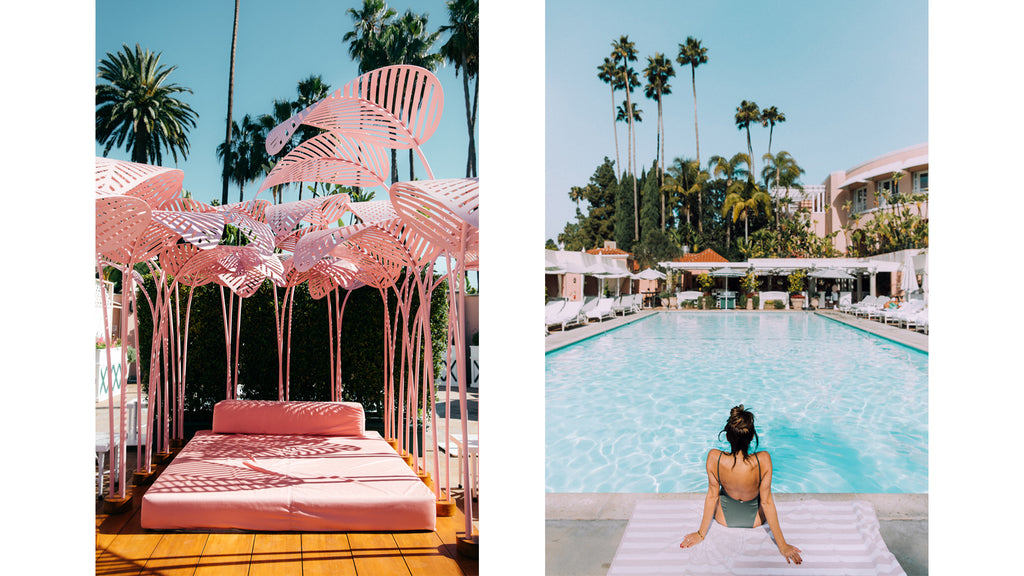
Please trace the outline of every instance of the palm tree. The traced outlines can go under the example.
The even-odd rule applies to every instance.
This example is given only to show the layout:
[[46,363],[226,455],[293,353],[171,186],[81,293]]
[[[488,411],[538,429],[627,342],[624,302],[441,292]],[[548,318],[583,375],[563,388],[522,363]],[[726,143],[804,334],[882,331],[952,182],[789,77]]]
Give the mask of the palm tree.
[[263,167],[266,161],[266,150],[263,144],[265,140],[260,138],[261,124],[256,120],[247,114],[243,117],[241,126],[233,121],[232,132],[238,137],[232,139],[229,147],[222,143],[216,149],[217,156],[223,162],[223,173],[233,182],[239,185],[239,202],[243,201],[245,184],[255,181],[263,172]]
[[[658,107],[658,119],[657,123],[658,145],[660,152],[656,152],[656,157],[661,168],[659,172],[659,186],[663,183],[664,173],[664,136],[662,108],[662,96],[671,94],[671,87],[668,82],[669,78],[676,76],[670,60],[660,53],[656,53],[653,57],[647,57],[648,64],[644,71],[647,81],[645,88],[645,96],[656,100]],[[662,229],[664,229],[664,198],[662,198]]]
[[[444,61],[444,57],[439,53],[431,51],[441,32],[427,33],[428,14],[416,14],[407,9],[404,14],[386,29],[384,42],[388,66],[400,64],[418,66],[433,72]],[[392,148],[392,184],[398,180],[397,151]],[[415,180],[413,156],[414,150],[409,148],[410,181]]]
[[[277,126],[291,118],[294,111],[294,105],[291,101],[275,99],[273,103],[273,111],[269,114],[263,114],[257,119],[258,129],[258,141],[265,142],[268,134]],[[266,149],[262,145],[261,168],[264,174],[268,174],[279,159],[287,155],[297,144],[297,139],[294,132],[290,141],[285,143],[277,154],[272,156],[266,154]],[[275,203],[282,202],[284,183],[271,188]]]
[[[766,154],[762,157],[766,164],[762,171],[762,178],[767,189],[771,178],[775,177],[775,190],[778,191],[794,187],[802,190],[803,186],[799,182],[799,177],[805,173],[804,169],[798,166],[792,156],[786,151],[781,151],[774,155]],[[776,220],[776,228],[779,227],[779,211],[777,207],[778,202],[777,195],[772,195]]]
[[[234,124],[232,120],[233,94],[233,85],[235,62],[237,38],[237,32],[239,9],[239,0],[235,0],[235,4],[232,36],[230,56],[229,77],[229,83],[226,124],[226,135],[223,149],[231,149],[232,129]],[[222,204],[227,204],[228,198],[229,171],[225,168],[222,181]]]
[[[634,69],[628,64],[637,60],[637,54],[634,43],[628,40],[628,35],[622,35],[618,41],[613,41],[612,60],[621,65],[619,69],[619,80],[623,85],[626,92],[626,105],[625,110],[634,110],[631,101],[631,93],[634,88],[640,86],[640,82]],[[634,240],[639,242],[639,207],[638,190],[635,175],[635,146],[629,159],[630,163],[629,173],[634,174],[634,221],[635,225],[634,234]],[[633,114],[627,114],[629,136],[632,143],[633,131]]]
[[[311,75],[299,81],[296,88],[297,94],[296,100],[291,103],[291,109],[293,114],[302,110],[328,96],[331,90],[330,85],[325,83],[320,75]],[[295,131],[296,146],[320,134],[324,130],[301,124]],[[302,183],[300,181],[298,199],[302,199]]]
[[[737,182],[748,177],[748,173],[742,166],[749,163],[747,155],[742,153],[737,153],[731,158],[727,159],[724,157],[716,155],[711,157],[708,164],[709,169],[715,178],[725,180],[727,194]],[[729,242],[730,228],[727,221],[727,245]]]
[[[629,124],[633,122],[642,122],[642,111],[636,103],[631,104],[632,114],[627,114],[626,109],[630,105],[627,101],[623,101],[616,109],[616,121]],[[630,157],[635,154],[635,140],[629,132],[627,143],[628,149],[627,156]]]
[[160,66],[160,53],[152,53],[136,44],[134,52],[125,44],[117,54],[107,53],[105,58],[99,62],[97,77],[110,83],[95,85],[96,108],[95,126],[97,143],[105,144],[104,157],[115,146],[125,146],[133,162],[162,164],[162,150],[170,151],[176,163],[179,150],[184,160],[189,150],[187,128],[196,126],[197,115],[188,104],[178,99],[176,95],[187,92],[191,95],[192,90],[167,81],[169,75],[177,68]]
[[598,79],[610,85],[611,91],[613,115],[613,133],[615,141],[616,153],[616,167],[618,171],[617,179],[621,179],[621,172],[622,168],[619,156],[619,151],[616,122],[617,122],[615,98],[614,94],[616,90],[622,88],[618,78],[616,63],[610,57],[605,57],[603,63],[598,66]]
[[578,206],[580,201],[586,198],[586,193],[587,191],[585,187],[573,186],[570,188],[569,195],[570,199]]
[[[474,134],[479,88],[479,47],[479,8],[477,0],[448,0],[449,24],[441,27],[439,31],[443,33],[448,32],[452,34],[440,50],[446,61],[454,63],[456,75],[462,70],[467,122],[469,137],[469,147],[466,177],[477,176],[476,163],[475,140]],[[475,79],[472,101],[470,100],[469,83],[470,77]]]
[[786,118],[784,113],[778,110],[776,106],[772,106],[761,110],[760,119],[762,126],[770,127],[770,131],[768,149],[768,154],[771,155],[771,147],[774,124],[785,122]]
[[753,182],[749,180],[745,182],[735,182],[727,192],[722,211],[722,216],[727,216],[731,211],[733,224],[743,215],[745,226],[744,243],[749,242],[749,217],[751,213],[757,214],[762,208],[767,215],[771,215],[771,200],[768,194]]
[[755,171],[752,161],[753,156],[749,128],[750,124],[760,122],[760,111],[755,102],[743,100],[736,110],[735,121],[738,129],[742,130],[746,130],[748,153],[749,167],[749,177],[753,179]]
[[702,46],[700,40],[688,36],[685,44],[679,44],[679,53],[676,61],[682,66],[689,64],[691,67],[691,77],[693,89],[694,103],[694,114],[696,145],[696,158],[699,165],[700,163],[699,140],[699,135],[697,123],[697,102],[695,84],[695,70],[700,64],[704,64],[708,61],[706,48]]
[[681,206],[686,214],[687,225],[691,224],[691,213],[690,204],[695,196],[698,201],[698,208],[700,204],[703,187],[709,177],[707,172],[700,169],[700,165],[692,159],[675,158],[667,170],[668,174],[661,190],[669,196],[671,206]]
[[362,9],[350,8],[345,11],[353,19],[353,30],[345,33],[342,40],[349,43],[348,49],[350,57],[359,63],[359,73],[363,74],[385,65],[383,38],[384,31],[396,14],[395,10],[388,8],[383,0],[363,0]]

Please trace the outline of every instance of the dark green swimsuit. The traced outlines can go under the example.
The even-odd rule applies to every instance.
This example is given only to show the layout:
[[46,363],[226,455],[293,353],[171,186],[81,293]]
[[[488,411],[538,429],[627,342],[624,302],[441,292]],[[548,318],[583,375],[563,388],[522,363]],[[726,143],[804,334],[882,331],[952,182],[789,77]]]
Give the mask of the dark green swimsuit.
[[[720,485],[720,502],[727,527],[733,527],[752,528],[757,517],[759,506],[759,495],[755,496],[752,500],[745,501],[734,499],[727,494],[724,487],[721,483],[720,468],[720,463],[722,452],[720,452],[718,462],[718,477]],[[761,479],[761,473],[759,459],[755,456],[755,460],[757,460],[759,483]]]

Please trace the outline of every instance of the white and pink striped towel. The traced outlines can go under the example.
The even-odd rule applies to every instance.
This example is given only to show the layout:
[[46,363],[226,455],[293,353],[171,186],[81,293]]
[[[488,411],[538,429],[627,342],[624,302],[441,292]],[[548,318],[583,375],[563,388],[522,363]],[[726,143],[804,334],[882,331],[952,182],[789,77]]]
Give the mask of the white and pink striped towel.
[[780,555],[767,526],[752,529],[726,528],[714,522],[703,542],[689,549],[678,548],[684,537],[699,526],[704,500],[639,500],[636,505],[608,572],[609,576],[672,574],[677,575],[853,575],[906,575],[881,538],[877,516],[872,505],[862,501],[816,501],[775,502],[786,541],[802,550],[802,565],[790,564]]

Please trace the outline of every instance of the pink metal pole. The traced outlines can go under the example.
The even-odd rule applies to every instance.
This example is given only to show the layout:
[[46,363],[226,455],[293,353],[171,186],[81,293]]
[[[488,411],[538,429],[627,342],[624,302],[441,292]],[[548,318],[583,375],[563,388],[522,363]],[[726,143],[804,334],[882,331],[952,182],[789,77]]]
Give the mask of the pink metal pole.
[[[287,337],[287,363],[285,383],[285,400],[290,400],[290,363],[291,341],[292,327],[294,306],[295,286],[290,288],[291,293],[289,301],[288,323],[287,328],[288,332]],[[288,297],[286,291],[286,299]]]
[[138,307],[136,291],[132,289],[130,296],[131,309],[134,313],[134,347],[136,351],[137,391],[137,416],[136,420],[137,430],[137,455],[136,457],[137,467],[143,474],[148,474],[151,469],[151,464],[144,452],[144,444],[148,446],[151,441],[151,431],[149,427],[146,428],[146,438],[144,443],[142,433],[143,426],[142,417],[142,400],[143,396],[141,382],[141,357],[140,348],[138,340],[139,331],[138,322]]
[[275,321],[277,341],[278,367],[279,384],[278,395],[278,401],[284,400],[283,368],[284,366],[283,359],[283,336],[282,329],[283,319],[279,310],[278,301],[277,286],[273,285],[275,316]]
[[346,305],[349,297],[352,293],[352,290],[347,290],[346,295],[341,304],[341,307],[337,314],[337,331],[338,335],[337,344],[337,359],[338,365],[337,369],[338,379],[338,401],[341,401],[343,397],[344,387],[342,375],[341,350],[341,334],[344,311]]
[[[97,253],[97,270],[101,283],[101,302],[104,318],[104,332],[105,354],[107,358],[108,401],[108,428],[111,448],[115,445],[115,441],[113,417],[113,391],[112,358],[110,351],[111,344],[110,321],[107,317],[107,308],[106,289],[102,282],[103,277],[102,268],[102,257]],[[108,498],[113,499],[115,479],[112,472],[108,484]],[[111,449],[111,470],[113,470],[114,460],[114,455]]]
[[220,284],[220,292],[225,333],[226,353],[226,388],[225,399],[232,399],[231,394],[231,322],[229,309],[233,309],[230,304],[225,302],[224,286]]
[[334,349],[335,344],[334,337],[334,330],[332,312],[331,293],[327,293],[326,300],[328,325],[329,349],[330,397],[332,402],[337,401],[336,394],[336,383]]
[[181,411],[180,416],[182,423],[182,439],[184,439],[184,431],[183,427],[184,419],[184,412],[185,390],[186,382],[185,377],[187,365],[188,339],[191,306],[195,288],[190,286],[186,309],[186,317],[184,329],[184,337],[181,373],[181,398],[180,407]]
[[240,294],[238,297],[238,306],[236,322],[237,322],[235,343],[234,366],[234,380],[232,389],[233,391],[232,398],[238,398],[238,373],[240,350],[239,352],[240,342],[240,330],[242,318],[242,306],[244,299]]

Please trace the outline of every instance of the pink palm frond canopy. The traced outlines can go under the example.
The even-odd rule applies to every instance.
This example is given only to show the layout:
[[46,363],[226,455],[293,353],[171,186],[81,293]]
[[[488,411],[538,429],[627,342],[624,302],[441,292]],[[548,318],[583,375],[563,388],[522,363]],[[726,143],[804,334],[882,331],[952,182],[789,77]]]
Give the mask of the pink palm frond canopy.
[[259,192],[280,184],[295,182],[323,182],[350,186],[369,187],[383,185],[388,176],[390,165],[386,149],[377,142],[356,140],[340,132],[328,132],[314,137],[302,143],[276,164],[261,186]]
[[139,241],[147,230],[151,220],[151,208],[144,200],[129,196],[103,196],[96,198],[96,252],[104,258],[112,262],[123,265],[129,265],[134,263],[133,257]]
[[329,96],[299,112],[270,132],[265,145],[269,154],[276,154],[292,136],[300,125],[304,124],[341,134],[350,135],[367,142],[376,142],[388,148],[408,149],[417,148],[430,138],[438,126],[443,108],[443,92],[439,80],[428,70],[416,66],[399,65],[381,68],[364,74]]
[[180,192],[184,176],[183,170],[97,157],[95,161],[96,171],[96,184],[95,188],[97,196],[122,195],[142,199],[152,208],[163,208],[164,204],[176,198]]
[[389,190],[393,206],[402,218],[419,233],[440,246],[456,249],[462,236],[463,222],[471,228],[470,232],[479,228],[479,178],[464,178],[395,183]]

